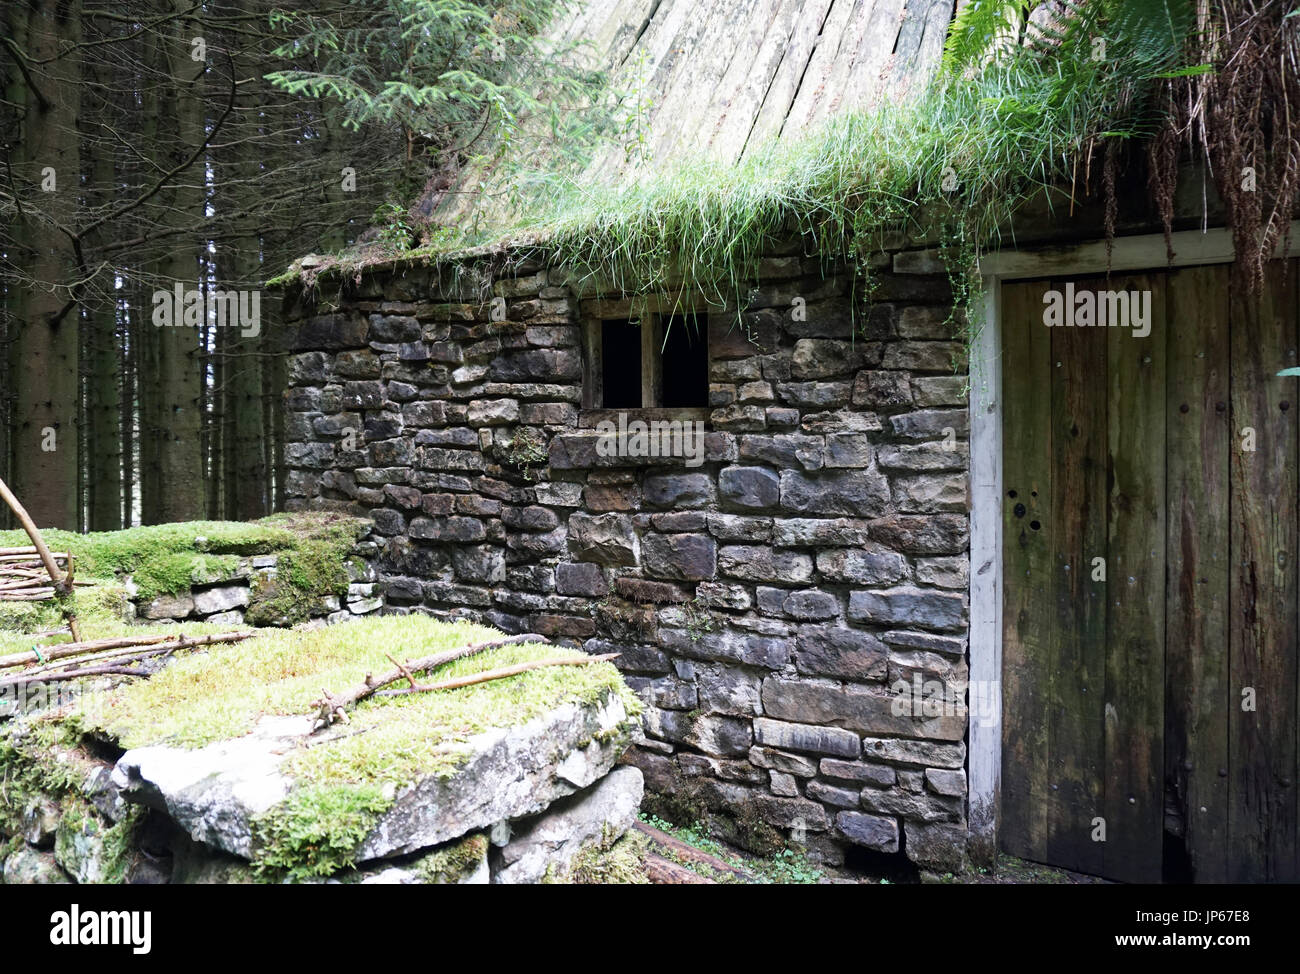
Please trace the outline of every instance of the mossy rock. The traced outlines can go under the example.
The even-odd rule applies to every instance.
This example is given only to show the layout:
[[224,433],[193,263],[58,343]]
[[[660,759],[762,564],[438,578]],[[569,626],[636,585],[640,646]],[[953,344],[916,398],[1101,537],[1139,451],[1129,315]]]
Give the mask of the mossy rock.
[[55,835],[54,857],[59,866],[79,883],[122,883],[135,853],[133,840],[137,824],[144,814],[144,808],[130,807],[121,821],[115,823],[105,820],[87,803],[78,796],[70,795],[64,800],[62,812]]
[[364,869],[347,871],[336,877],[337,881],[348,884],[458,885],[488,883],[487,859],[489,843],[486,833],[475,833],[453,841],[413,858],[369,864]]
[[237,555],[218,555],[183,552],[178,552],[154,557],[144,562],[132,577],[141,600],[149,600],[157,596],[185,592],[192,587],[218,583],[246,575],[243,559]]
[[[354,544],[369,530],[369,521],[331,512],[305,512],[275,515],[252,522],[199,521],[137,527],[121,531],[80,534],[58,530],[41,532],[50,549],[73,554],[77,578],[115,581],[131,575],[143,599],[187,590],[191,585],[217,583],[237,576],[243,558],[256,555],[278,555],[280,572],[289,579],[280,594],[287,600],[303,594],[339,594],[347,589],[345,561]],[[23,531],[0,532],[0,546],[28,545],[31,541]]]
[[612,843],[600,843],[584,849],[566,867],[550,869],[542,882],[549,884],[569,884],[584,885],[601,884],[642,885],[651,883],[644,864],[650,845],[645,836],[635,831],[630,831]]
[[[45,794],[66,802],[55,844],[66,870],[88,881],[119,881],[131,870],[131,822],[111,823],[88,801],[92,774],[103,766],[88,750],[92,738],[129,751],[117,764],[129,777],[134,755],[161,751],[181,773],[200,773],[209,744],[219,753],[268,721],[288,721],[300,729],[266,752],[275,754],[271,772],[232,762],[249,775],[284,775],[287,790],[263,814],[243,813],[249,843],[229,881],[325,878],[364,862],[411,855],[510,818],[529,815],[609,769],[638,727],[639,702],[610,663],[549,667],[451,691],[371,698],[350,711],[351,723],[310,737],[311,716],[322,686],[339,692],[392,667],[386,656],[407,659],[503,637],[503,633],[466,622],[450,624],[414,615],[363,618],[349,625],[309,630],[267,630],[241,643],[179,653],[167,667],[149,679],[95,691],[94,705],[61,720],[22,718],[0,726],[0,835],[17,834],[27,798]],[[585,658],[581,653],[543,644],[510,644],[450,663],[427,677],[441,680],[550,657]],[[473,850],[446,846],[427,854],[419,867],[424,882],[457,881]],[[515,782],[523,753],[536,787],[505,787],[507,769]],[[219,847],[220,841],[195,833],[184,814],[168,804],[169,815],[192,836]],[[123,796],[136,804],[146,797],[128,790]]]
[[[439,789],[438,781],[453,781],[484,741],[515,741],[511,735],[539,720],[553,721],[556,738],[526,738],[538,757],[536,774],[550,773],[538,755],[555,746],[585,750],[612,765],[636,726],[640,703],[610,663],[540,668],[509,678],[442,692],[371,698],[352,711],[349,724],[313,738],[311,747],[290,734],[276,752],[284,757],[278,771],[292,783],[289,792],[257,817],[232,853],[253,855],[266,876],[329,876],[351,865],[359,851],[366,859],[405,854],[492,823],[472,821],[446,836],[438,823],[417,822],[418,842],[363,849],[377,822],[396,806],[418,816],[419,798],[402,799],[405,788]],[[184,751],[241,738],[270,721],[309,721],[322,686],[338,691],[360,684],[367,674],[391,670],[387,655],[408,660],[455,647],[503,638],[499,631],[465,622],[447,624],[421,615],[374,617],[320,630],[269,630],[247,641],[183,656],[151,679],[109,691],[92,728],[139,755],[161,747],[173,768],[198,769],[208,757]],[[554,656],[585,659],[582,653],[539,644],[511,644],[442,666],[433,676],[444,679]],[[456,795],[437,799],[438,814],[453,815]],[[615,727],[596,717],[615,708],[622,716]],[[219,845],[220,837],[195,836]]]
[[486,862],[489,844],[487,835],[479,833],[451,843],[420,858],[412,865],[411,870],[424,884],[458,884],[465,883],[481,872]]

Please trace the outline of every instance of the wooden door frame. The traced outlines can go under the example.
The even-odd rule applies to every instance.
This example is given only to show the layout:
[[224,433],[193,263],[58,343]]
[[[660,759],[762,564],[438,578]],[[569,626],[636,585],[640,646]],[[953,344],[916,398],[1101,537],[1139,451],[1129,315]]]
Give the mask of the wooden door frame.
[[[998,851],[1001,767],[1003,587],[1002,530],[1003,458],[1001,294],[1003,281],[1116,272],[1170,269],[1231,262],[1235,254],[1230,230],[1215,228],[1204,231],[1185,231],[1172,234],[1173,261],[1169,262],[1163,233],[1116,238],[1109,248],[1104,240],[991,253],[980,258],[977,269],[982,281],[982,300],[970,309],[976,319],[970,350],[970,565],[968,653],[970,685],[995,707],[999,719],[991,726],[968,718],[968,851],[973,862],[991,867]],[[1289,254],[1300,257],[1300,221],[1291,222]],[[1281,243],[1275,256],[1283,256]]]

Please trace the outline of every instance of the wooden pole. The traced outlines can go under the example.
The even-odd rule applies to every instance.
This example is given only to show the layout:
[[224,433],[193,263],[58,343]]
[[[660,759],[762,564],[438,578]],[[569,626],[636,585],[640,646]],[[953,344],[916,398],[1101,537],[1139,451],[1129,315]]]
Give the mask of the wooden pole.
[[62,576],[49,549],[46,545],[40,532],[21,503],[4,482],[0,478],[0,495],[11,509],[32,541],[35,549],[52,580],[56,589],[65,591],[62,587]]
[[[68,571],[66,575],[60,572],[55,561],[40,532],[24,507],[1,478],[0,481],[0,495],[13,512],[32,542],[51,580],[55,592],[66,599],[73,592],[72,575],[72,557],[69,552],[67,559]],[[75,612],[65,600],[60,606],[76,643],[81,639]]]

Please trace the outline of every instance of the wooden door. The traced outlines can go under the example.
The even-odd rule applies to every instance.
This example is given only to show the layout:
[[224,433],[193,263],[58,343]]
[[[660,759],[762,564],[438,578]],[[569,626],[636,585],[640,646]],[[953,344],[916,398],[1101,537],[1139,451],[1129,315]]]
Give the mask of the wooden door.
[[[1297,670],[1297,380],[1275,375],[1297,361],[1295,261],[1272,266],[1261,302],[1233,299],[1226,266],[1003,284],[1004,538],[1003,758],[1000,839],[1005,852],[1119,880],[1276,881],[1296,878]],[[1085,309],[1055,327],[1045,327],[1044,308],[1062,308],[1064,297]],[[1103,302],[1120,324],[1097,324]]]

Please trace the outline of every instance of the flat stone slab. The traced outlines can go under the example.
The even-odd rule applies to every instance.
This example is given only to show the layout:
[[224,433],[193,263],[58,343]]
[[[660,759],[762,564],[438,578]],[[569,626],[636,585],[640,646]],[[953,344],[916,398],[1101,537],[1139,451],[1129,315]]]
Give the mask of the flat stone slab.
[[293,781],[279,770],[291,749],[301,744],[312,731],[313,717],[263,718],[251,734],[192,750],[163,746],[149,746],[126,751],[115,765],[112,781],[124,798],[165,812],[197,841],[249,860],[253,856],[251,820],[281,802],[291,790]]
[[600,843],[611,843],[629,829],[636,820],[644,789],[643,774],[637,767],[623,766],[616,769],[585,791],[559,801],[544,813],[524,826],[497,854],[497,865],[492,874],[492,882],[498,884],[527,884],[541,882],[552,867],[563,870],[584,849]]
[[[527,817],[603,778],[640,732],[638,719],[630,715],[619,693],[609,689],[594,704],[563,703],[516,727],[488,730],[454,746],[465,758],[451,773],[430,774],[395,794],[393,805],[382,815],[354,853],[357,863],[418,852],[505,820]],[[296,784],[283,768],[288,757],[311,737],[313,717],[263,717],[252,733],[194,750],[165,746],[148,746],[126,751],[113,769],[113,782],[125,799],[164,811],[195,840],[249,861],[255,858],[254,820],[284,802]],[[312,743],[328,747],[328,735],[316,735]],[[330,733],[347,734],[345,724]]]
[[608,774],[639,730],[639,722],[630,716],[618,694],[607,693],[593,707],[567,703],[517,727],[490,731],[471,738],[465,748],[468,758],[450,777],[430,776],[398,795],[394,806],[384,814],[358,850],[358,861],[414,852],[507,819],[523,818],[541,811],[557,799],[573,794]]

